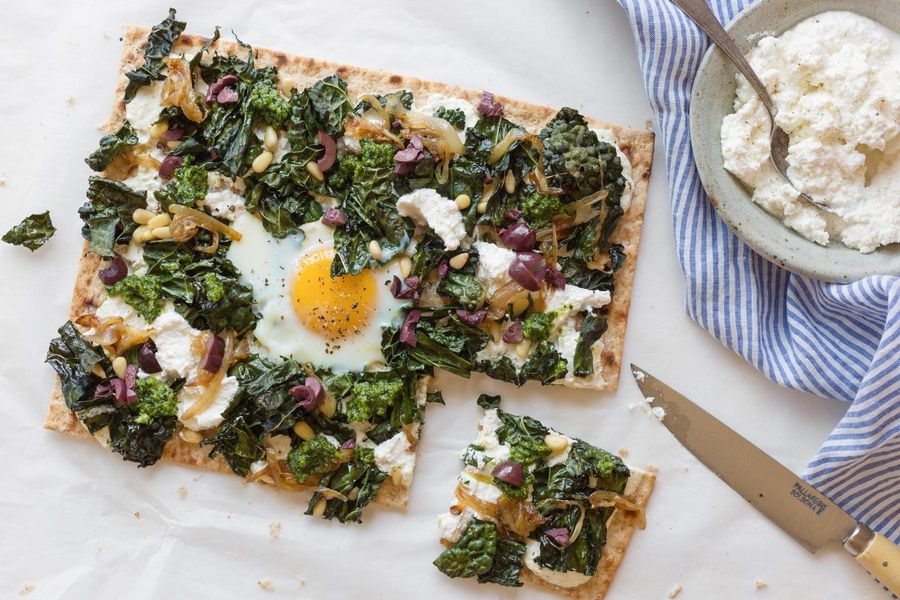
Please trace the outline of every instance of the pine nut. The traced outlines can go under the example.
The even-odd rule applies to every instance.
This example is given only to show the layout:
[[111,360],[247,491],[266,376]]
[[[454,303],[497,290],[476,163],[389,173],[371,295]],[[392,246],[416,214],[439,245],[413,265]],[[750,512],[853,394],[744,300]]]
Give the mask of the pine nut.
[[156,215],[156,214],[148,210],[141,208],[137,208],[133,213],[133,218],[134,222],[140,225],[147,225],[150,220]]
[[545,444],[550,448],[552,455],[562,454],[568,447],[570,442],[566,437],[555,433],[551,433],[544,437]]
[[487,212],[488,203],[485,201],[481,201],[477,206],[477,211],[479,214],[483,214]]
[[140,243],[147,241],[148,234],[151,240],[153,236],[149,229],[146,225],[141,225],[136,228],[132,235],[132,238],[135,242]]
[[516,297],[513,301],[512,306],[512,312],[513,316],[519,316],[528,308],[529,304],[529,298],[527,294],[521,294]]
[[531,340],[524,340],[516,346],[516,351],[517,355],[521,358],[525,358],[527,357],[531,347]]
[[326,395],[319,409],[322,414],[326,417],[329,418],[333,417],[336,412],[336,401],[334,397],[330,395]]
[[281,82],[281,90],[286,96],[290,97],[293,89],[294,89],[295,85],[293,81],[289,79],[283,79]]
[[310,161],[305,164],[306,169],[312,177],[319,181],[324,181],[324,176],[322,172],[315,161]]
[[274,157],[271,151],[263,151],[254,159],[251,166],[253,171],[257,173],[261,173],[265,171],[271,163]]
[[293,427],[293,430],[298,437],[305,441],[309,441],[315,437],[315,434],[311,427],[304,421],[297,421]]
[[504,187],[505,191],[509,194],[513,194],[516,188],[516,184],[515,177],[511,169],[506,171],[506,175],[504,181]]
[[468,209],[471,205],[471,199],[469,195],[465,194],[461,194],[456,197],[455,201],[457,206],[460,210],[464,210]]
[[180,437],[186,442],[190,444],[198,444],[203,441],[204,438],[203,435],[198,432],[186,429],[182,429],[180,433]]
[[155,139],[159,139],[168,131],[169,127],[167,121],[161,121],[149,127],[149,134],[150,138]]
[[394,485],[399,487],[403,485],[402,482],[402,471],[398,468],[394,468],[391,473],[391,478]]
[[158,215],[153,216],[146,224],[150,230],[154,230],[158,228],[168,226],[171,222],[171,217],[167,213],[163,213]]
[[377,260],[381,260],[382,256],[382,250],[380,244],[377,240],[370,240],[368,248],[370,253],[373,259]]
[[408,256],[403,256],[400,258],[399,265],[401,274],[404,279],[410,275],[412,267],[412,259]]
[[313,510],[312,515],[316,517],[322,517],[324,514],[327,507],[327,501],[325,498],[321,498],[316,504]]
[[118,378],[122,379],[126,378],[125,377],[127,366],[127,362],[125,358],[121,356],[117,356],[112,362],[113,369]]
[[270,126],[267,126],[265,131],[263,140],[265,148],[270,151],[274,152],[277,145],[278,139],[278,135],[274,128]]
[[163,227],[159,227],[151,230],[154,237],[158,239],[172,239],[172,234],[170,229],[167,225]]
[[166,142],[166,146],[171,150],[175,149],[180,145],[181,141],[179,140],[174,140]]
[[463,268],[466,264],[469,258],[469,253],[460,253],[451,258],[448,262],[450,267],[457,270]]
[[353,501],[354,501],[358,498],[360,490],[359,487],[353,487],[347,495],[348,500]]

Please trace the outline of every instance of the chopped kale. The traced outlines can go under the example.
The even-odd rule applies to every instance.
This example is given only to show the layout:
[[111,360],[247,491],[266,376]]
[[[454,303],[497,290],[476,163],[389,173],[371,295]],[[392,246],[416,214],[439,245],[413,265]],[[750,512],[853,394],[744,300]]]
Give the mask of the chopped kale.
[[500,538],[491,568],[488,572],[478,575],[478,583],[494,583],[505,586],[514,587],[519,587],[523,585],[520,576],[522,565],[522,561],[526,547],[524,543],[511,537]]
[[581,331],[576,346],[573,362],[573,371],[575,376],[582,377],[586,377],[594,374],[594,357],[592,347],[600,338],[605,332],[607,328],[607,320],[605,316],[598,315],[590,310],[586,315],[582,324]]
[[498,544],[498,534],[496,526],[492,523],[475,519],[468,524],[462,535],[452,547],[443,551],[433,563],[437,568],[450,577],[461,577],[466,578],[478,575],[484,575],[491,571]]
[[177,420],[175,416],[160,417],[147,422],[138,422],[139,415],[130,410],[118,410],[109,424],[110,444],[113,450],[121,454],[125,460],[137,462],[140,467],[150,466],[160,459],[166,443],[171,439],[174,433]]
[[[343,495],[344,499],[334,497],[326,499],[326,506],[323,517],[327,519],[337,518],[341,522],[360,522],[363,508],[372,501],[387,475],[375,465],[373,448],[358,447],[355,451],[352,460],[342,464],[334,471],[324,474],[319,482],[319,486],[333,490]],[[313,514],[316,505],[325,498],[320,492],[315,492],[310,500],[306,514]],[[353,499],[351,493],[354,489],[359,490]]]
[[500,356],[485,360],[479,361],[476,366],[477,370],[484,373],[494,379],[511,383],[520,386],[524,383],[511,359],[507,356]]
[[477,307],[481,303],[484,296],[484,288],[474,275],[454,270],[448,272],[437,287],[437,292],[442,295],[451,299],[466,308],[471,310]]
[[159,278],[153,275],[137,275],[131,274],[115,284],[106,288],[110,296],[119,296],[149,322],[154,321],[162,312],[161,302],[163,291]]
[[126,119],[118,130],[112,134],[108,134],[102,137],[99,143],[99,147],[90,154],[85,160],[86,164],[94,171],[100,172],[106,169],[116,157],[120,155],[128,148],[138,143],[138,138],[131,125]]
[[334,135],[344,132],[343,121],[354,111],[349,99],[346,82],[336,75],[332,75],[319,81],[309,89],[309,99],[322,127],[329,134]]
[[44,245],[54,234],[56,230],[50,218],[49,211],[43,213],[33,214],[27,217],[20,223],[13,227],[2,236],[2,241],[14,245],[21,245],[33,251]]
[[444,107],[440,107],[434,112],[433,116],[448,121],[451,125],[457,129],[465,129],[465,114],[462,109],[451,109]]
[[430,309],[419,321],[416,332],[417,342],[414,349],[398,341],[398,328],[385,328],[382,338],[382,350],[388,365],[393,369],[430,373],[436,367],[463,377],[469,377],[474,367],[475,356],[488,342],[490,335],[478,327],[467,325],[448,309]]
[[540,137],[544,145],[544,157],[548,182],[551,186],[563,189],[569,202],[599,191],[605,184],[604,175],[604,166],[601,160],[601,148],[609,145],[599,141],[597,135],[590,130],[584,117],[572,108],[562,108],[540,133]]
[[482,393],[478,398],[476,402],[481,407],[486,410],[499,408],[499,406],[502,398],[498,395],[490,395]]
[[121,182],[94,176],[89,178],[89,185],[87,194],[88,200],[78,211],[83,223],[82,236],[89,241],[89,251],[106,258],[114,257],[113,246],[118,243],[127,243],[137,226],[131,217],[135,209],[146,207],[146,192],[137,192]]
[[523,365],[519,374],[521,378],[539,381],[545,385],[565,376],[567,372],[567,361],[559,353],[552,343],[548,341],[542,341],[532,348],[527,360]]
[[153,81],[163,79],[162,70],[165,66],[164,59],[168,57],[176,41],[186,27],[186,23],[176,20],[176,9],[170,8],[168,17],[151,29],[144,53],[144,64],[137,69],[126,73],[128,83],[124,95],[124,99],[127,104],[134,96],[139,88],[149,84]]

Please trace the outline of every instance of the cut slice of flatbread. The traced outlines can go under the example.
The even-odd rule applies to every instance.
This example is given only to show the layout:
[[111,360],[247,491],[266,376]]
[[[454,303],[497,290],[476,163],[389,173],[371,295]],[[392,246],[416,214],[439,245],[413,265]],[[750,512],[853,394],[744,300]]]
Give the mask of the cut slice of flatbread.
[[[603,384],[598,389],[612,390],[617,387],[633,277],[653,152],[653,133],[589,120],[591,126],[609,128],[616,135],[619,146],[631,161],[634,186],[631,206],[620,222],[613,241],[623,244],[628,259],[616,276],[616,291],[610,306],[609,327],[603,338]],[[289,55],[278,51],[256,48],[255,57],[258,66],[277,66],[281,80],[288,79],[301,89],[335,72],[347,82],[352,96],[363,93],[387,93],[406,88],[416,95],[438,93],[466,99],[475,104],[482,98],[479,91],[310,58]],[[125,110],[123,95],[127,82],[125,73],[141,65],[149,28],[132,26],[124,32],[120,73],[112,114],[104,129],[108,132],[115,131],[124,120]],[[71,306],[71,318],[95,311],[105,298],[104,288],[96,275],[102,259],[87,252],[83,249]],[[208,449],[189,444],[176,437],[166,446],[163,459],[221,472],[231,472],[221,457],[213,460],[208,457]],[[533,131],[538,130],[557,113],[554,109],[497,96],[504,105],[507,117]],[[67,408],[57,385],[52,399],[44,427],[85,438],[91,437]],[[410,489],[387,480],[376,497],[376,502],[395,507],[406,507]],[[207,41],[205,37],[184,34],[177,41],[172,53],[193,56]],[[219,39],[210,49],[222,54],[246,55],[246,50],[233,42]]]
[[[551,584],[537,576],[527,568],[522,568],[522,579],[528,583],[551,590],[556,593],[580,600],[599,600],[604,597],[622,561],[635,529],[639,526],[640,513],[615,510],[607,523],[607,541],[603,548],[600,561],[593,577],[583,585],[573,588],[564,588]],[[652,471],[631,467],[632,473],[623,496],[644,510],[647,505],[655,484],[656,474]]]

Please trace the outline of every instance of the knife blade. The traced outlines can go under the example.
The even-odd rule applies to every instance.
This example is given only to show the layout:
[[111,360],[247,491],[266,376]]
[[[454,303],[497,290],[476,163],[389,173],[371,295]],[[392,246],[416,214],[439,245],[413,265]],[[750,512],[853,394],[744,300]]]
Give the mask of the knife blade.
[[856,520],[832,502],[829,498],[723,423],[678,392],[632,363],[631,369],[638,386],[651,408],[661,408],[664,414],[656,411],[662,422],[679,441],[723,481],[808,550],[813,553],[830,541],[840,542],[878,580],[896,594],[900,593],[900,548]]

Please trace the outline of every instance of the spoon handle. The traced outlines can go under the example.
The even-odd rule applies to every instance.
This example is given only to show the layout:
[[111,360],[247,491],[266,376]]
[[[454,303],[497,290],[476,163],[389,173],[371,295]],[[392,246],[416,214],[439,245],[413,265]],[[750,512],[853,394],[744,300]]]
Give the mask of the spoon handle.
[[776,112],[776,108],[764,85],[759,79],[752,68],[727,32],[726,32],[708,6],[705,0],[671,0],[677,6],[701,28],[735,65],[738,70],[748,81],[759,96],[764,105],[773,117]]

